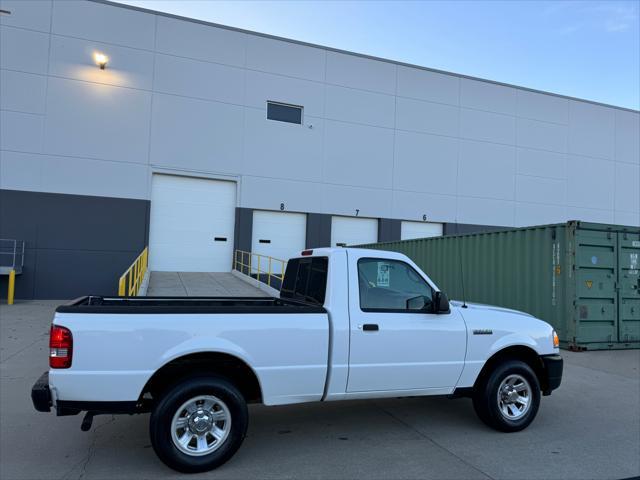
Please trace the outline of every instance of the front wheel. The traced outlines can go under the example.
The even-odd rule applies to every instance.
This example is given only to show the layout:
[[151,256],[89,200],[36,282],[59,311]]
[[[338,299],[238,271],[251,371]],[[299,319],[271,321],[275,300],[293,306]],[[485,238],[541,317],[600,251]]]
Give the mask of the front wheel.
[[161,460],[168,466],[180,472],[195,473],[214,469],[230,459],[240,446],[245,436],[248,423],[248,415],[246,403],[240,392],[229,382],[223,378],[206,376],[190,378],[176,385],[163,396],[152,411],[150,422],[150,436],[153,449]]
[[526,363],[516,360],[508,360],[498,365],[476,386],[473,397],[473,403],[476,413],[483,422],[494,429],[505,432],[512,432],[519,431],[525,428],[532,422],[536,415],[539,407],[541,395],[539,382],[534,372]]

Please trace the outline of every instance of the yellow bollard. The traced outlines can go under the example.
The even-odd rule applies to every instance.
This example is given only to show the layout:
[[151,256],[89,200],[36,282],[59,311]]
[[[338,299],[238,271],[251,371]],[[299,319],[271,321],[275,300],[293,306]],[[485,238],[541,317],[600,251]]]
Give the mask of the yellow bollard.
[[15,283],[15,270],[11,270],[9,274],[8,287],[8,297],[7,301],[8,305],[12,305],[14,303]]

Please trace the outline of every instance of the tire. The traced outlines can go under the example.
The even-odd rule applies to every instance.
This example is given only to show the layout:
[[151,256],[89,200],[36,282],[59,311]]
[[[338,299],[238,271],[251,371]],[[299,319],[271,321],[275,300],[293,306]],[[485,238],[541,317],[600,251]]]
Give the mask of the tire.
[[477,415],[487,425],[499,431],[506,432],[516,432],[524,429],[533,421],[539,408],[541,395],[539,382],[535,373],[526,363],[516,360],[507,360],[497,365],[487,376],[485,376],[474,389],[473,398],[473,404]]
[[248,414],[246,402],[236,387],[226,379],[213,376],[196,376],[184,380],[167,391],[153,409],[150,419],[150,438],[154,451],[163,463],[175,470],[185,473],[195,473],[211,470],[223,464],[233,456],[243,442],[248,427]]

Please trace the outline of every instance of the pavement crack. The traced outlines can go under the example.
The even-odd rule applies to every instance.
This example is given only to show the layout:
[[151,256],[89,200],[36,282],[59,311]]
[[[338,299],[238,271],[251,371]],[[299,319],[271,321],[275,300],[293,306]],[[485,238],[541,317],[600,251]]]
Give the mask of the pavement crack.
[[178,278],[182,287],[184,291],[184,296],[189,296],[188,290],[183,280],[181,272],[177,272]]
[[376,405],[379,409],[397,422],[413,431],[413,432],[417,434],[437,447],[453,456],[466,465],[484,476],[488,479],[495,480],[494,478],[474,465],[470,463],[458,455],[437,442],[427,435],[410,424],[406,422],[378,404]]
[[49,332],[47,331],[41,334],[36,340],[30,343],[19,350],[8,356],[0,360],[0,364],[4,364],[5,363],[9,360],[36,344],[46,337],[48,336]]
[[98,431],[104,427],[111,424],[115,422],[115,415],[111,415],[111,419],[101,425],[97,426],[94,430],[94,436],[92,441],[88,449],[87,455],[85,459],[82,464],[81,470],[78,479],[84,478],[88,466],[95,454],[96,450],[96,446],[99,436]]

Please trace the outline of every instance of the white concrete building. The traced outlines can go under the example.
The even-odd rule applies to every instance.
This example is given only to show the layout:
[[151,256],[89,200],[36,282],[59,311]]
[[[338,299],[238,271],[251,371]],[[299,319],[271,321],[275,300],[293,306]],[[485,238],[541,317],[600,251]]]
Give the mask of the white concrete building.
[[[0,237],[27,240],[25,272],[18,281],[19,298],[64,298],[78,293],[112,293],[116,278],[147,243],[153,270],[229,270],[234,248],[285,257],[305,247],[357,243],[468,231],[488,226],[522,226],[573,220],[640,225],[640,193],[639,112],[361,55],[101,1],[0,1],[1,23]],[[105,70],[96,66],[94,54],[109,56]],[[65,275],[66,269],[80,266],[82,274]]]

